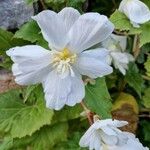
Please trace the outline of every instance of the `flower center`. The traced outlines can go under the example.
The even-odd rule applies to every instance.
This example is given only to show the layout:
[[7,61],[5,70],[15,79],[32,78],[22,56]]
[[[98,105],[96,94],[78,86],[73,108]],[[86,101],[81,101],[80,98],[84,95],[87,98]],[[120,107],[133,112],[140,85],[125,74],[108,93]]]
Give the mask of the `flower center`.
[[62,76],[63,74],[68,75],[69,73],[73,76],[74,74],[72,68],[72,66],[71,65],[75,63],[77,56],[77,55],[70,52],[69,49],[65,48],[63,50],[59,52],[55,52],[53,55],[53,60],[52,64],[53,62],[53,67],[56,69],[57,73],[61,74]]

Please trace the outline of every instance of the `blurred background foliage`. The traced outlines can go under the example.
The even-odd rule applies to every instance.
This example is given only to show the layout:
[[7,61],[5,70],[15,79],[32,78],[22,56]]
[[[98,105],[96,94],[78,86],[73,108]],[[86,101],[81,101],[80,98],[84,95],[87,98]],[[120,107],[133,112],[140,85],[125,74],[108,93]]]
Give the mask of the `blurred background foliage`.
[[[84,101],[86,105],[93,113],[97,113],[102,119],[111,117],[122,120],[127,120],[130,124],[121,130],[134,132],[144,145],[150,147],[150,53],[150,22],[138,29],[132,27],[127,18],[116,10],[119,6],[120,0],[25,0],[28,5],[38,4],[38,13],[44,9],[50,9],[58,12],[63,8],[67,6],[73,7],[79,10],[81,13],[93,11],[102,14],[107,15],[115,25],[115,33],[124,34],[128,34],[128,46],[127,51],[132,53],[134,34],[139,35],[140,40],[139,55],[133,53],[136,57],[136,61],[130,64],[126,76],[122,76],[117,69],[110,75],[105,78],[98,78],[95,82],[95,84],[88,82],[86,86],[86,95]],[[36,86],[20,87],[0,94],[0,150],[85,150],[79,147],[79,139],[89,126],[88,122],[82,108],[79,104],[74,107],[66,107],[60,111],[55,111],[45,108],[44,98],[41,85],[34,85]],[[10,70],[12,63],[10,59],[6,56],[5,51],[12,47],[30,44],[36,44],[46,48],[48,48],[48,44],[43,38],[41,34],[40,29],[35,21],[29,21],[18,29],[11,31],[0,29],[0,53],[2,61],[0,63],[1,68],[4,68]],[[150,7],[150,0],[144,0],[142,1]]]

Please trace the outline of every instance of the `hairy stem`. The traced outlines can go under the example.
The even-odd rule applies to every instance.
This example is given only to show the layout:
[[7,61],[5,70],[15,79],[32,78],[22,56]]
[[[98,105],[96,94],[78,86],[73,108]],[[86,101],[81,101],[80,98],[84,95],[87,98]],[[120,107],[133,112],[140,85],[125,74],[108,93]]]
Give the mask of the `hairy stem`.
[[133,48],[132,51],[135,59],[137,59],[137,57],[138,57],[140,53],[139,40],[139,36],[137,35],[135,35],[133,44]]
[[85,105],[83,101],[80,103],[82,107],[86,113],[86,115],[90,125],[94,124],[93,123],[93,116],[91,116],[91,112],[90,111]]

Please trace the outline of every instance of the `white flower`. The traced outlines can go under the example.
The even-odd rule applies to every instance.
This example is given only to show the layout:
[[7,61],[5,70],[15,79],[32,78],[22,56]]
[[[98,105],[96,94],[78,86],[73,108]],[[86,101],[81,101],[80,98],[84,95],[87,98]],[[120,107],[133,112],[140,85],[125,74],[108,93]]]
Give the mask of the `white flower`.
[[109,52],[108,60],[107,60],[109,64],[113,63],[116,69],[119,69],[122,74],[125,75],[126,73],[127,68],[128,70],[128,64],[129,62],[134,60],[133,56],[130,54],[126,52],[124,52],[126,49],[127,41],[127,37],[125,36],[119,36],[114,34],[110,34],[112,35],[106,39],[106,40],[102,42],[102,46],[106,48]]
[[128,139],[126,144],[122,146],[108,146],[110,150],[149,150],[149,148],[145,147],[143,147],[143,146],[140,142],[138,138],[136,138],[134,134],[127,132],[123,132],[124,135],[127,136]]
[[120,2],[119,10],[123,13],[129,18],[131,23],[132,23],[134,27],[139,27],[139,24],[142,24],[150,20],[150,11],[148,7],[142,2],[138,0],[122,0],[121,4]]
[[112,73],[112,68],[106,63],[106,59],[108,52],[104,49],[93,49],[85,51],[94,45],[106,39],[112,32],[114,28],[113,24],[110,22],[106,16],[95,13],[87,13],[82,15],[76,10],[72,8],[65,8],[58,13],[48,10],[43,11],[32,19],[36,20],[41,29],[42,34],[45,39],[49,44],[51,51],[45,49],[39,46],[32,45],[13,48],[6,52],[11,58],[14,62],[12,69],[13,73],[16,78],[15,80],[18,84],[25,85],[31,84],[42,83],[44,89],[46,102],[46,106],[50,108],[58,110],[62,108],[65,104],[71,106],[75,105],[77,103],[81,102],[85,95],[84,83],[83,83],[81,75],[86,75],[92,78],[100,77]]
[[90,127],[86,132],[81,138],[79,144],[82,147],[89,147],[89,150],[147,150],[147,148],[144,148],[137,138],[131,133],[127,132],[123,132],[117,127],[123,127],[121,126],[127,125],[127,123],[126,121],[122,121],[116,120],[107,119],[105,120],[98,120],[92,125]]

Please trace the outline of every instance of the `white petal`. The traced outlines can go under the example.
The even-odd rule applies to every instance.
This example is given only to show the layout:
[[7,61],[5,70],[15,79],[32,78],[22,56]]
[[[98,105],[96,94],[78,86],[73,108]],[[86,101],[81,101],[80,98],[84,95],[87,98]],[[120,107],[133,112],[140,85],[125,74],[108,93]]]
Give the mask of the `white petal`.
[[111,37],[117,42],[115,43],[120,45],[118,46],[120,46],[122,51],[125,51],[126,50],[127,42],[127,36],[123,36],[119,35],[111,34]]
[[79,17],[79,18],[72,27],[69,32],[69,37],[70,41],[68,46],[70,50],[74,52],[79,53],[84,50],[89,48],[94,45],[102,41],[108,37],[112,32],[114,28],[114,25],[110,22],[106,16],[98,14],[99,13],[86,13]]
[[95,134],[95,130],[91,125],[90,127],[84,134],[81,138],[79,142],[79,145],[82,147],[86,147],[90,146],[91,140],[94,138]]
[[71,92],[68,96],[68,98],[66,102],[66,104],[70,106],[74,106],[76,103],[80,103],[83,99],[85,95],[85,89],[84,84],[82,80],[81,76],[77,76],[79,77],[72,77],[71,81],[72,85]]
[[137,24],[141,24],[146,22],[150,20],[150,11],[148,7],[142,2],[138,0],[133,0],[127,1],[129,0],[123,0],[120,5],[119,8],[119,10],[127,15],[127,16],[131,21],[132,22],[136,23]]
[[72,26],[75,22],[80,16],[80,13],[75,9],[71,7],[67,7],[63,9],[58,13],[58,16],[63,20],[63,24],[64,24],[66,29],[64,30],[69,31]]
[[104,143],[108,145],[116,145],[118,141],[118,140],[117,136],[113,135],[108,135],[103,132],[100,133],[100,134]]
[[51,52],[39,46],[32,46],[33,45],[29,46],[17,47],[11,49],[6,52],[8,56],[10,56],[12,60],[13,60],[15,64],[12,67],[12,71],[15,77],[15,81],[19,84],[24,85],[33,84],[42,82],[46,77],[47,75],[51,70],[52,69],[50,65],[51,61]]
[[[60,78],[60,75],[58,74],[54,71],[52,71],[47,77],[47,78],[43,83],[44,90],[45,94],[46,104],[47,107],[52,109],[59,110],[66,104],[72,106],[79,102],[83,99],[84,95],[84,89],[83,82],[80,80],[82,79],[77,76],[74,77],[68,76],[64,78]],[[76,88],[77,86],[78,83],[78,88]]]
[[59,17],[57,13],[54,12],[49,10],[44,10],[46,11],[43,11],[37,15],[33,17],[32,18],[36,21],[37,21],[38,24],[41,29],[43,36],[48,43],[49,43],[49,47],[52,49],[58,50],[62,50],[66,45],[67,41],[67,38],[66,33],[67,33],[65,25],[63,22],[63,20]]
[[35,45],[27,45],[29,46],[16,47],[9,49],[11,50],[6,51],[6,54],[11,57],[11,58],[15,63],[19,63],[27,60],[27,59],[31,60],[35,60],[43,58],[51,55],[51,52],[39,46]]
[[102,127],[101,126],[101,130],[108,135],[115,135],[116,136],[117,135],[115,131],[112,129],[110,128],[112,127],[106,126]]
[[51,67],[49,66],[48,66],[44,68],[35,70],[32,72],[27,72],[29,73],[22,72],[22,69],[20,69],[18,64],[13,64],[12,69],[13,74],[15,77],[15,82],[21,85],[28,85],[32,84],[41,83],[44,79],[45,81],[45,79],[50,71],[51,71]]
[[107,49],[103,48],[95,48],[97,49],[92,49],[85,51],[80,54],[80,56],[81,56],[85,57],[83,56],[88,57],[95,58],[104,62],[108,61],[107,60],[108,54],[109,56],[109,51]]
[[126,50],[127,42],[127,36],[123,36],[112,34],[110,35],[112,36],[110,36],[105,40],[102,42],[102,46],[109,50],[110,51],[119,51],[117,52],[121,51],[119,52],[124,51]]
[[[96,51],[95,53],[93,49],[93,54],[92,55],[92,51],[88,53],[89,52],[84,52],[80,54],[76,63],[76,66],[77,70],[81,73],[79,74],[90,76],[88,77],[94,78],[101,77],[105,75],[107,75],[111,73],[112,73],[112,68],[106,63],[105,58],[105,53],[104,55],[104,59],[101,60],[101,56],[100,56],[99,60],[97,56],[93,57],[97,52]],[[85,55],[83,54],[86,53]],[[99,53],[101,53],[100,51]]]
[[114,62],[123,63],[129,63],[129,61],[127,55],[123,53],[119,52],[111,52],[111,56],[112,56]]

